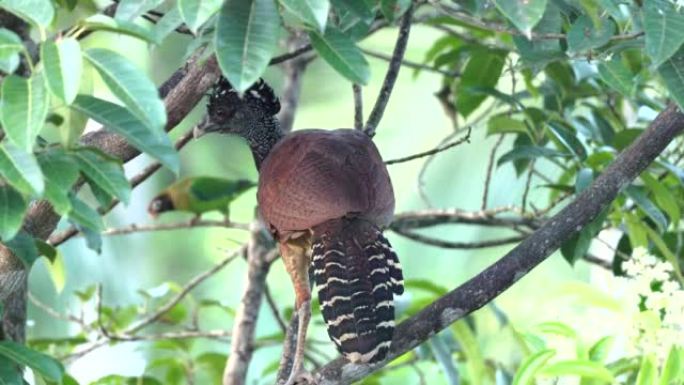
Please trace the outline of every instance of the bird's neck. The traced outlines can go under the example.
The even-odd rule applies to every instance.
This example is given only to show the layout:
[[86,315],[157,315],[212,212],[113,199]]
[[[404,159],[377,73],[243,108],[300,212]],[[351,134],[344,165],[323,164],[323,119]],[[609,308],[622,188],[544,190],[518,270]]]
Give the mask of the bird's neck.
[[283,138],[284,134],[281,129],[278,121],[275,116],[270,116],[262,119],[259,123],[257,129],[252,131],[254,134],[247,138],[252,152],[257,169],[260,169],[261,165],[277,142]]

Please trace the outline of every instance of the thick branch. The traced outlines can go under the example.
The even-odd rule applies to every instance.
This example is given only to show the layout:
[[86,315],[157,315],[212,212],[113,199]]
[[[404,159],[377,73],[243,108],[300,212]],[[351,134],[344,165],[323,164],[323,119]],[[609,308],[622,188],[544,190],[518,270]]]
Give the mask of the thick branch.
[[[684,116],[674,105],[670,105],[665,111],[661,112],[646,131],[628,148],[586,189],[571,203],[547,221],[534,233],[494,264],[476,276],[431,304],[416,315],[398,325],[389,356],[390,360],[412,349],[449,325],[483,306],[507,289],[550,255],[594,218],[615,199],[620,190],[626,186],[650,164],[684,128]],[[357,380],[380,368],[384,364],[373,366],[352,364],[339,357],[316,372],[315,377],[319,385],[347,384]]]
[[254,348],[254,337],[257,319],[266,283],[266,279],[270,266],[267,258],[270,251],[269,241],[265,236],[265,232],[259,221],[254,221],[252,227],[252,232],[247,251],[248,267],[245,287],[241,302],[234,319],[231,348],[223,376],[223,385],[242,385],[246,383],[246,376]]

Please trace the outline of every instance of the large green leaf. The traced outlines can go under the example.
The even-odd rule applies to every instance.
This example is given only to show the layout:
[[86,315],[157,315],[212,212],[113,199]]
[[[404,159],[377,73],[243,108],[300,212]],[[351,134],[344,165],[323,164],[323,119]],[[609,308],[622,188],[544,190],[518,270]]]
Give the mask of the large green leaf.
[[164,14],[164,15],[156,24],[154,28],[154,34],[156,39],[161,42],[165,38],[172,32],[183,24],[183,20],[177,7],[174,8]]
[[20,193],[10,186],[0,184],[0,240],[6,241],[14,237],[21,227],[27,205],[26,202]]
[[27,153],[21,150],[9,143],[0,144],[0,174],[13,186],[18,190],[25,194],[32,194],[36,196],[42,195],[44,188],[44,183],[41,171],[35,158],[32,153]]
[[68,197],[71,190],[79,175],[79,169],[77,164],[74,159],[61,148],[54,148],[38,154],[38,161],[46,181],[45,188],[45,197],[53,206],[56,212],[62,215],[67,214],[71,207]]
[[325,30],[330,4],[328,0],[279,0],[280,4],[303,22],[316,29],[321,32]]
[[574,21],[569,31],[567,39],[568,43],[568,51],[573,54],[579,53],[603,46],[609,42],[615,31],[615,25],[610,19],[606,20],[602,20],[600,27],[595,27],[591,18],[586,15],[582,15]]
[[659,385],[670,385],[684,382],[684,348],[673,345],[672,346],[662,369]]
[[12,75],[4,79],[2,83],[2,102],[0,106],[0,120],[7,136],[10,141],[25,151],[31,152],[35,139],[42,128],[48,111],[49,102],[44,80],[41,75],[35,75],[28,79]]
[[676,101],[680,108],[684,109],[684,47],[683,47],[664,62],[658,69],[659,74],[663,77],[664,83],[672,98]]
[[274,0],[226,0],[221,9],[217,21],[215,46],[217,59],[223,73],[233,86],[240,92],[245,91],[260,77],[266,68],[274,52],[278,42],[280,21],[277,8]]
[[29,348],[23,345],[10,341],[0,341],[0,355],[20,365],[29,367],[37,374],[47,381],[56,382],[60,382],[64,374],[64,369],[61,363],[53,358],[47,355]]
[[542,18],[547,4],[547,0],[495,0],[494,2],[498,9],[523,33],[529,35],[532,30]]
[[4,0],[0,2],[0,8],[4,8],[9,11],[15,14],[21,18],[42,28],[46,28],[51,22],[54,16],[54,9],[50,0]]
[[166,125],[166,109],[158,94],[158,90],[149,78],[132,63],[127,59],[119,54],[109,50],[98,48],[92,48],[85,52],[86,59],[96,68],[111,91],[141,120],[154,129],[163,129]]
[[177,4],[180,15],[185,23],[195,34],[199,28],[212,16],[221,8],[221,0],[178,0]]
[[130,21],[121,20],[117,20],[102,14],[96,14],[82,21],[81,24],[85,27],[92,30],[101,30],[113,32],[135,37],[147,41],[151,43],[158,44],[160,41],[155,33]]
[[105,126],[106,128],[123,136],[136,148],[154,157],[176,174],[179,169],[179,159],[178,154],[166,133],[160,129],[153,129],[145,125],[126,109],[118,105],[87,95],[79,95],[71,107],[84,113]]
[[623,192],[636,203],[638,207],[642,209],[654,222],[658,227],[661,232],[665,231],[668,226],[668,221],[665,216],[647,196],[643,188],[635,186],[629,186]]
[[494,88],[497,84],[503,68],[507,54],[504,50],[477,49],[472,52],[461,77],[461,80],[457,94],[456,107],[457,111],[465,118],[474,111],[486,99],[487,95],[472,89],[477,88]]
[[119,0],[116,10],[115,19],[129,21],[133,20],[144,13],[155,8],[161,4],[164,0]]
[[642,357],[642,360],[636,380],[634,384],[637,385],[652,385],[657,383],[658,379],[658,369],[657,364],[655,358],[651,355],[646,355]]
[[77,40],[72,38],[65,38],[55,41],[48,41],[41,46],[41,55],[48,87],[51,93],[69,105],[76,96],[79,88],[82,74],[82,59],[80,46]]
[[515,147],[510,151],[500,157],[497,162],[498,166],[507,162],[522,159],[533,159],[541,157],[563,157],[568,156],[568,154],[554,150],[550,148],[544,147],[525,145],[521,145]]
[[[22,229],[15,237],[5,243],[19,259],[20,259],[27,269],[30,269],[34,262],[40,257],[38,249],[34,238]],[[0,356],[2,356],[1,352]]]
[[643,27],[645,34],[645,49],[655,66],[659,66],[669,58],[681,47],[684,42],[684,10],[676,6],[674,2],[667,0],[644,0],[643,5]]
[[511,385],[529,385],[534,384],[534,378],[537,372],[545,365],[547,361],[555,355],[555,350],[545,349],[547,350],[542,350],[526,358],[520,365],[512,381]]
[[[542,68],[550,62],[565,58],[565,54],[562,50],[558,39],[534,39],[530,40],[523,36],[513,36],[513,40],[523,61],[530,67],[536,71]],[[546,7],[542,19],[532,30],[537,33],[560,33],[563,21],[559,7],[553,2],[550,2]]]
[[628,67],[624,63],[619,55],[616,55],[612,60],[601,62],[598,66],[598,71],[601,78],[606,84],[626,97],[630,97],[634,93],[635,85],[634,77]]
[[651,192],[657,204],[669,217],[671,223],[678,224],[681,217],[681,211],[678,203],[672,190],[668,188],[659,180],[645,171],[641,176],[642,180]]
[[72,152],[73,156],[78,164],[80,169],[87,178],[108,193],[116,197],[124,203],[128,203],[131,188],[129,183],[125,176],[121,164],[116,160],[99,151],[92,148],[85,148]]
[[380,8],[382,12],[386,19],[390,21],[394,21],[398,17],[402,15],[408,8],[412,0],[380,0]]
[[309,33],[312,45],[321,57],[339,73],[354,83],[363,84],[367,84],[370,76],[370,68],[363,54],[351,38],[332,25],[328,25],[323,35],[317,32],[313,31]]
[[575,155],[579,159],[584,160],[587,156],[587,152],[583,145],[579,140],[576,135],[567,128],[561,122],[555,121],[549,121],[546,126],[553,137],[555,139],[564,147]]

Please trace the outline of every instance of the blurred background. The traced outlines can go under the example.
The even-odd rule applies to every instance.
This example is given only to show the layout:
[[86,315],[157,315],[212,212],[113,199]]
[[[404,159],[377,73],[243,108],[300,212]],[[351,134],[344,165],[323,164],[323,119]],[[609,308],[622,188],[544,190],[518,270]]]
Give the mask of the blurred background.
[[[123,318],[132,318],[149,303],[168,296],[193,277],[210,268],[247,239],[248,231],[219,228],[188,229],[106,236],[100,256],[85,247],[84,239],[76,237],[61,246],[58,262],[51,266],[42,258],[32,270],[30,278],[31,294],[42,304],[94,319],[93,284],[103,284],[103,304]],[[588,343],[624,328],[621,307],[621,283],[610,272],[580,260],[573,268],[557,253],[468,320],[485,363],[510,375],[523,355],[515,338],[543,322],[558,321],[572,325]],[[484,137],[485,130],[474,126],[469,142],[438,154],[424,170],[425,201],[418,192],[418,175],[425,166],[425,158],[389,166],[397,201],[396,213],[433,207],[480,211],[489,153],[498,137]],[[227,341],[202,339],[178,341],[135,341],[102,346],[85,355],[67,360],[69,373],[84,385],[113,373],[132,377],[154,372],[168,383],[185,381],[182,369],[192,357],[205,356],[207,369],[197,366],[197,383],[213,383],[208,379],[230,349]],[[403,67],[374,141],[387,161],[433,148],[454,131],[452,124],[434,94],[441,88],[441,76]],[[454,250],[418,244],[388,231],[387,235],[400,257],[407,282],[414,282],[398,300],[397,317],[405,317],[431,301],[439,291],[453,289],[504,255],[513,245],[485,248]],[[295,115],[294,129],[351,127],[353,123],[352,86],[319,58],[310,64],[303,78],[301,99]],[[201,329],[232,329],[232,315],[242,296],[246,264],[240,257],[193,291],[175,314],[186,321],[198,307]],[[181,152],[181,177],[203,175],[256,179],[257,175],[248,147],[240,138],[213,135],[191,142]],[[160,83],[182,64],[188,40],[175,34],[154,50],[151,60],[147,61],[148,46],[137,39],[101,32],[82,41],[85,46],[108,46],[131,59]],[[133,224],[174,223],[191,219],[189,215],[172,213],[153,221],[145,210],[151,198],[174,179],[171,173],[163,169],[134,190],[128,207],[120,206],[105,218],[108,227],[116,228]],[[278,324],[264,301],[257,324],[257,348],[248,375],[250,384],[272,383],[281,349]],[[494,168],[488,203],[489,208],[520,204],[527,178],[517,178],[511,163]],[[29,339],[39,344],[41,340],[80,335],[79,325],[53,317],[33,301],[29,310]],[[450,383],[445,367],[430,360],[389,372],[380,379],[366,379],[386,383],[420,383],[422,375],[431,384]],[[461,242],[488,240],[512,233],[491,227],[447,225],[426,230],[431,236]],[[295,298],[281,262],[275,261],[267,281],[278,308],[288,315]],[[406,58],[419,63],[441,33],[432,28],[416,25],[411,33]],[[388,63],[368,56],[372,71],[371,83],[363,89],[365,113],[372,109]],[[320,315],[315,313],[309,337],[314,341],[320,362],[337,355],[325,332]],[[360,43],[364,49],[391,54],[397,30],[388,27]],[[247,223],[252,220],[255,206],[255,190],[251,190],[231,205],[231,220]],[[205,111],[203,102],[171,135],[175,139],[193,126]],[[527,201],[540,208],[549,202],[549,190],[532,188]],[[271,66],[265,77],[279,95],[282,88],[282,70]],[[128,176],[134,175],[152,161],[144,155],[125,165]],[[89,75],[100,97],[108,97],[106,88],[96,76]],[[454,342],[454,331],[449,329],[436,338],[448,345]],[[183,363],[176,373],[163,364],[165,358]],[[594,242],[591,253],[601,257],[605,245]],[[430,355],[434,345],[419,348],[417,354]],[[511,147],[511,142],[504,140],[499,150],[499,155]],[[206,218],[222,219],[217,213]],[[549,162],[549,173],[557,172]],[[167,330],[163,324],[152,329]],[[611,234],[601,235],[610,242]]]

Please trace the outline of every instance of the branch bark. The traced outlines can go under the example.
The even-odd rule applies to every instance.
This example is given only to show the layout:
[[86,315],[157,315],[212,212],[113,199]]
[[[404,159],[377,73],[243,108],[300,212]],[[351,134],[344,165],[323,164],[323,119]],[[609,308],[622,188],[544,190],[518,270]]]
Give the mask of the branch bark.
[[387,362],[374,366],[353,364],[339,357],[314,373],[318,385],[347,384],[360,379],[385,365],[392,359],[412,349],[451,324],[485,305],[511,286],[549,256],[589,222],[614,200],[618,193],[644,170],[684,128],[684,115],[673,104],[656,117],[649,127],[632,145],[622,152],[602,174],[570,204],[543,224],[537,231],[495,263],[468,281],[432,303],[416,315],[398,325]]

